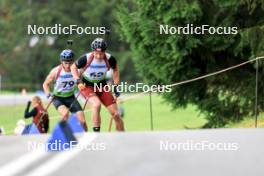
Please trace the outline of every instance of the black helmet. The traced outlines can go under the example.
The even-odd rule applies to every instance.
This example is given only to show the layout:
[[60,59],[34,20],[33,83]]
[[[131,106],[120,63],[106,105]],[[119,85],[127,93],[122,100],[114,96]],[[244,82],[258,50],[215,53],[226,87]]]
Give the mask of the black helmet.
[[105,51],[107,49],[107,45],[104,39],[100,38],[96,38],[91,44],[91,49],[94,51],[98,50],[96,49],[101,49],[101,51]]
[[73,51],[69,49],[66,49],[62,51],[60,55],[60,60],[63,61],[69,61],[69,62],[74,60],[74,55]]

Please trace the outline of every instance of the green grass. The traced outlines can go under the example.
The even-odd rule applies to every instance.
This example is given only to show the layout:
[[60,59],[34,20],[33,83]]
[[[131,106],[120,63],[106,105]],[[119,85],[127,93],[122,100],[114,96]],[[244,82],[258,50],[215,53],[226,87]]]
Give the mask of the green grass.
[[[19,91],[3,90],[0,90],[0,95],[14,94],[21,94],[21,92]],[[30,93],[29,91],[28,93]]]
[[[153,99],[153,118],[154,130],[174,130],[188,128],[198,128],[205,124],[206,120],[196,112],[194,106],[189,106],[185,109],[180,109],[172,111],[170,106],[164,102],[160,96],[154,94]],[[125,111],[125,115],[124,119],[125,125],[127,131],[150,131],[150,115],[149,100],[149,96],[141,96],[141,97],[124,102],[122,106],[124,107]],[[18,105],[14,106],[0,106],[0,126],[3,126],[7,133],[12,133],[12,132],[16,125],[16,123],[19,119],[23,119],[25,105]],[[59,120],[59,115],[52,105],[49,109],[50,122],[51,130],[55,125]],[[110,118],[110,116],[105,108],[102,108],[102,131],[107,131]],[[88,127],[91,127],[91,118],[90,112],[85,112],[86,119],[88,122]],[[27,124],[31,123],[32,119],[27,119],[26,122]],[[86,109],[90,109],[88,105]],[[91,131],[91,128],[88,130]]]
[[[191,128],[198,128],[202,126],[207,121],[202,117],[200,117],[193,106],[190,106],[185,109],[179,109],[174,111],[170,110],[173,109],[167,104],[157,95],[153,97],[153,122],[154,130],[171,130],[182,129],[186,127]],[[150,117],[149,96],[144,96],[137,99],[131,100],[124,104],[126,112],[125,121],[126,125],[126,129],[130,131],[140,130],[141,131],[150,130]]]
[[[173,111],[169,104],[164,102],[160,96],[154,94],[153,99],[153,120],[154,130],[171,130],[200,128],[207,122],[203,115],[199,115],[194,106],[189,106],[185,109],[178,109]],[[150,117],[149,96],[142,96],[135,99],[128,100],[122,104],[125,110],[125,115],[124,119],[125,125],[127,131],[150,131]],[[23,118],[24,110],[26,105],[16,105],[14,106],[0,106],[0,126],[4,127],[6,133],[12,133],[15,127],[18,120]],[[228,128],[254,128],[254,118],[246,118],[238,123],[230,123],[224,127]],[[49,109],[50,123],[51,129],[53,129],[56,124],[60,119],[59,115],[56,111],[53,105]],[[106,109],[102,107],[101,117],[102,115],[102,131],[107,131],[109,122],[110,120],[110,116]],[[85,113],[86,119],[88,123],[89,131],[91,131],[91,116],[89,111]],[[264,127],[264,114],[260,114],[258,122],[258,127]],[[27,119],[26,122],[27,124],[31,123],[32,119]],[[85,109],[89,109],[88,105]]]

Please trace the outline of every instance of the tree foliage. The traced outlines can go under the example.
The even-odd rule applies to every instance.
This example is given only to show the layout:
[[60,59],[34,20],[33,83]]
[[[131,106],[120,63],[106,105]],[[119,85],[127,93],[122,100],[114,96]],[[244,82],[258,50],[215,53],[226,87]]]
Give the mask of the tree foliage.
[[[34,25],[46,27],[60,24],[63,26],[76,25],[84,27],[90,26],[91,27],[102,26],[112,29],[108,39],[109,47],[109,52],[115,54],[119,64],[122,75],[122,80],[132,81],[134,79],[138,78],[135,72],[131,66],[131,59],[127,53],[128,47],[119,40],[119,36],[114,27],[116,21],[114,17],[114,10],[119,2],[118,0],[105,1],[101,0],[95,1],[86,1],[78,0],[74,1],[68,0],[59,0],[55,1],[51,0],[34,1],[32,0],[15,2],[7,0],[2,0],[0,4],[0,73],[3,78],[3,88],[20,88],[25,87],[32,90],[41,89],[41,85],[49,71],[54,66],[59,64],[59,55],[62,50],[69,47],[73,49],[77,57],[85,53],[90,51],[90,43],[96,36],[105,37],[102,35],[76,35],[38,35],[38,42],[34,47],[30,47],[29,44],[34,36],[27,33],[27,25]],[[75,40],[73,46],[67,46],[66,41],[69,39]],[[53,46],[47,43],[50,38],[55,39]]]
[[[119,24],[123,39],[129,43],[136,61],[136,67],[141,76],[150,84],[169,84],[186,80],[220,70],[240,63],[264,54],[264,20],[263,16],[264,12],[264,2],[256,0],[252,1],[226,0],[222,1],[214,0],[188,0],[176,1],[172,0],[162,1],[149,0],[151,1],[136,0],[133,6],[128,6],[127,2],[122,4],[117,15]],[[255,73],[256,69],[255,62],[225,73],[198,81],[183,85],[174,87],[172,92],[163,94],[164,98],[172,104],[175,108],[180,107],[185,107],[189,104],[195,104],[202,113],[205,113],[209,121],[207,127],[217,127],[225,125],[228,121],[236,121],[254,113],[255,89]],[[239,30],[238,35],[212,35],[208,34],[202,35],[160,35],[159,30],[159,24],[166,24],[170,26],[184,26],[191,23],[195,26],[207,25],[214,26],[237,26]],[[259,96],[263,97],[263,83],[259,81]],[[260,71],[260,80],[264,79],[262,60],[259,67]],[[264,101],[262,97],[259,104],[263,105]]]

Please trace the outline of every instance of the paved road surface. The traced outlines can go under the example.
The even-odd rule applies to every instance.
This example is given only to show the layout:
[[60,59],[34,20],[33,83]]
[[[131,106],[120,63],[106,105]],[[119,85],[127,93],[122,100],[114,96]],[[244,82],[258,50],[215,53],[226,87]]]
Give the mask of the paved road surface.
[[[30,100],[31,100],[33,96],[37,95],[38,97],[39,95],[42,100],[42,101],[47,103],[48,101],[45,95],[43,94],[29,94],[25,95],[17,94],[8,94],[4,95],[0,95],[0,106],[13,105],[13,106],[17,105],[21,105],[22,104],[26,106],[26,103]],[[81,97],[79,97],[78,100],[84,102],[85,100]]]
[[[158,176],[163,175],[214,176],[264,176],[264,129],[220,129],[218,130],[189,130],[170,132],[160,132],[104,133],[99,134],[91,133],[78,136],[80,147],[75,147],[73,150],[64,152],[46,152],[42,149],[28,151],[28,142],[45,143],[49,136],[45,135],[31,136],[16,136],[0,137],[0,175],[53,175],[60,176],[71,175],[108,176],[135,176],[140,175],[144,176],[153,175]],[[205,147],[203,151],[201,147]]]
[[[30,94],[22,96],[23,95],[17,94],[7,94],[5,95],[0,95],[0,106],[7,105],[12,105],[25,104],[26,106],[27,101],[31,100],[32,98],[35,94]],[[41,98],[45,101],[46,101],[46,97],[45,96],[41,96]]]

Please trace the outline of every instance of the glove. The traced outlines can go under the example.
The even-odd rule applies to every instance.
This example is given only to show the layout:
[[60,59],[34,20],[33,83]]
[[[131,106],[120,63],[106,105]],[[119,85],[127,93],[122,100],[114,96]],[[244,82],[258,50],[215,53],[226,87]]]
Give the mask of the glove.
[[77,79],[77,81],[76,82],[79,89],[79,90],[83,90],[85,87],[84,82],[83,84],[82,79]]
[[81,84],[82,82],[83,84],[82,79],[81,80],[80,78],[76,80],[77,85]]
[[114,93],[116,98],[118,98],[120,96],[120,92],[118,92],[117,87],[117,85],[116,85],[112,88],[114,88]]
[[47,95],[47,99],[51,99],[50,98],[52,99],[53,97],[53,95],[54,94],[50,93]]

